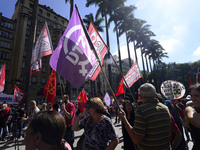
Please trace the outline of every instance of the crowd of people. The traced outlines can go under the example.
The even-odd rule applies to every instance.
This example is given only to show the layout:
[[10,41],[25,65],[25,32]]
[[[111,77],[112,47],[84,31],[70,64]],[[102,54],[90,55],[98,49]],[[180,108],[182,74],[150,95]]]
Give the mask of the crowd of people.
[[[123,143],[122,149],[127,150],[135,150],[139,149],[150,150],[188,150],[188,142],[193,142],[193,146],[192,150],[200,150],[200,84],[197,84],[190,87],[190,94],[186,98],[166,100],[161,95],[157,93],[155,87],[149,83],[140,85],[139,92],[140,101],[134,102],[128,96],[124,97],[120,100],[119,105],[113,104],[107,106],[100,97],[95,97],[88,99],[84,106],[85,110],[81,113],[76,105],[71,102],[68,95],[63,95],[62,100],[61,100],[53,105],[50,103],[44,103],[40,109],[38,107],[35,100],[30,100],[27,112],[25,109],[25,104],[18,105],[16,109],[13,105],[9,106],[6,101],[1,105],[0,120],[0,134],[2,142],[6,140],[7,135],[12,135],[9,140],[12,140],[16,138],[24,137],[24,143],[27,150],[73,150],[76,145],[74,145],[74,132],[81,130],[84,130],[82,141],[79,147],[84,150],[114,150],[117,146],[119,142],[119,138],[114,125],[121,122],[122,127]],[[112,122],[112,118],[114,119],[115,116],[115,122]]]

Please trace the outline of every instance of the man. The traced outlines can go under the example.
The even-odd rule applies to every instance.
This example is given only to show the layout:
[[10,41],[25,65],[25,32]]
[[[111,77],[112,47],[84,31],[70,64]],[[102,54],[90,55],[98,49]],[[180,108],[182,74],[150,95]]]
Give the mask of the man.
[[2,112],[0,114],[0,130],[2,128],[3,129],[2,140],[3,141],[7,140],[6,139],[6,137],[8,134],[7,127],[6,129],[10,116],[11,112],[10,111],[10,107],[9,109],[7,101],[4,101],[2,105]]
[[72,131],[72,128],[71,130],[75,117],[75,105],[69,101],[69,97],[68,95],[64,95],[62,99],[63,103],[61,106],[61,110],[63,110],[65,115],[66,125],[66,127],[67,125],[65,134],[64,138],[70,145],[72,148],[73,150],[74,136],[74,131]]
[[29,109],[28,114],[28,118],[23,117],[21,120],[23,122],[30,122],[32,120],[36,113],[37,113],[41,110],[37,107],[36,102],[35,100],[31,100],[29,103]]
[[170,114],[167,107],[156,99],[156,91],[155,87],[151,84],[150,83],[146,83],[142,85],[141,85],[139,89],[140,91],[139,96],[141,97],[142,103],[137,109],[135,115],[135,120],[133,128],[128,122],[126,118],[126,115],[123,110],[121,110],[117,113],[123,122],[134,144],[138,145],[138,149],[151,150],[169,150],[170,148],[170,125],[171,121]]

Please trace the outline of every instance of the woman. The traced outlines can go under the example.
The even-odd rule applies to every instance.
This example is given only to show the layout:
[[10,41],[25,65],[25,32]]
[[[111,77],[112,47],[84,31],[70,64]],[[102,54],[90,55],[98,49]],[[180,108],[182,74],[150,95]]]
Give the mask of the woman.
[[71,150],[71,148],[68,143],[67,145],[62,138],[63,138],[65,131],[65,121],[64,119],[58,112],[54,111],[40,111],[40,112],[36,114],[36,115],[31,121],[25,133],[24,143],[27,150]]
[[[72,130],[77,131],[84,128],[85,130],[84,134],[85,136],[82,147],[83,150],[114,150],[118,143],[118,139],[114,126],[111,121],[107,116],[103,115],[104,110],[104,106],[102,101],[100,98],[96,97],[87,101],[85,105],[86,109],[83,113],[81,113],[76,117],[72,127]],[[81,120],[80,120],[83,116],[87,116]]]
[[[135,115],[135,111],[133,106],[131,102],[126,98],[124,102],[123,110],[125,111],[126,115],[128,121],[131,126],[134,126]],[[124,140],[124,150],[134,150],[135,148],[133,143],[123,123],[122,124],[122,132]]]
[[190,106],[187,106],[185,110],[185,114],[188,120],[190,128],[191,128],[192,133],[194,141],[194,144],[192,150],[199,150],[200,148],[200,85],[199,83],[194,85],[193,84],[190,88],[190,91],[191,99],[193,102],[194,107]]

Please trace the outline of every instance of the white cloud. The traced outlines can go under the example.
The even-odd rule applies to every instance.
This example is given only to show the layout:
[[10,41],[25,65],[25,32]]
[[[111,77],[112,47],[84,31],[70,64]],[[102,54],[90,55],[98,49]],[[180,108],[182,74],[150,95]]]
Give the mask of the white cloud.
[[175,45],[179,44],[180,43],[178,39],[170,38],[172,39],[168,39],[160,42],[162,46],[165,50],[167,53],[171,53],[174,52]]
[[193,52],[192,56],[196,57],[200,56],[200,46]]

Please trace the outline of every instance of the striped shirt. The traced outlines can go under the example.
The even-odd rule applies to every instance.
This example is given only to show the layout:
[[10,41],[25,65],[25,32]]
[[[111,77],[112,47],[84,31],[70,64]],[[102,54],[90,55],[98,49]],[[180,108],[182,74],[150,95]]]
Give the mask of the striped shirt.
[[159,102],[155,99],[148,99],[146,102],[139,106],[137,110],[136,109],[135,120],[133,130],[135,134],[139,135],[144,136],[144,138],[142,142],[138,147],[139,150],[169,150],[170,148],[170,122],[171,124],[170,118],[170,114],[168,108],[163,104]]

